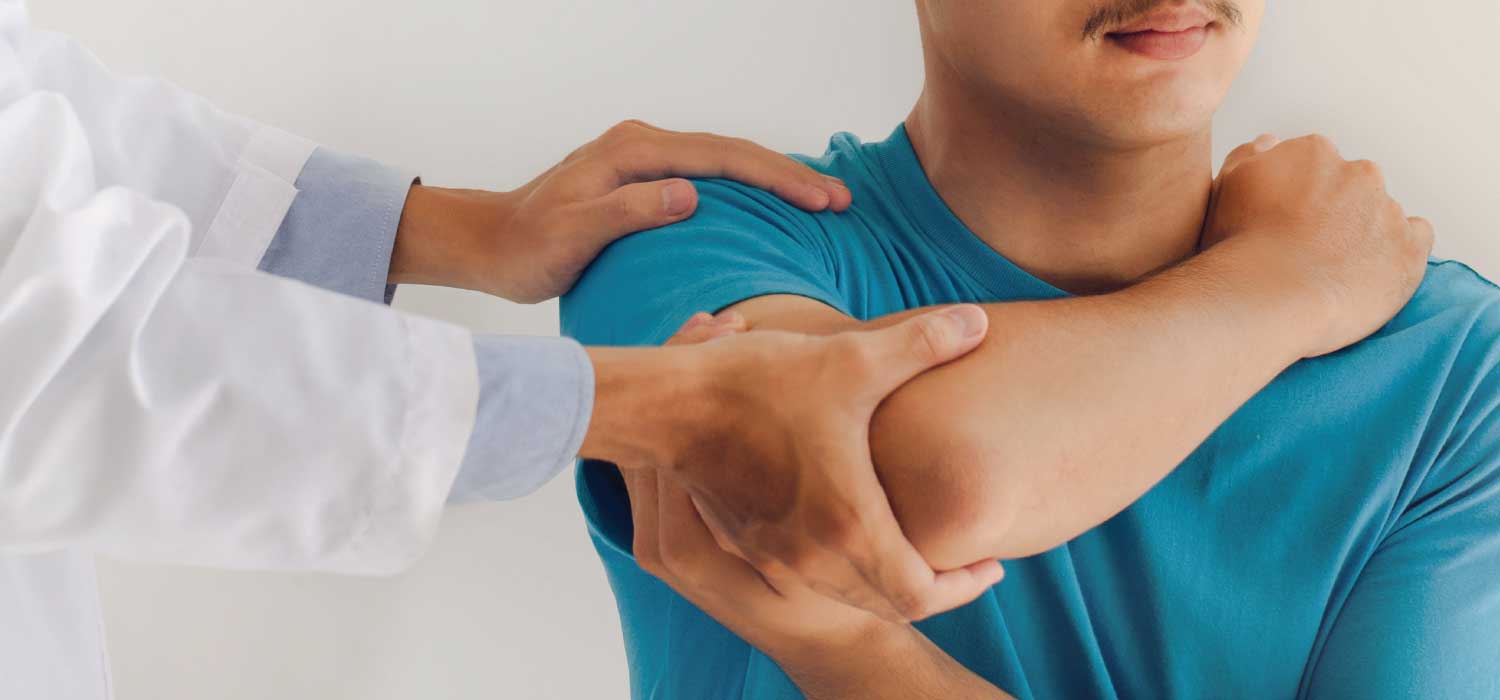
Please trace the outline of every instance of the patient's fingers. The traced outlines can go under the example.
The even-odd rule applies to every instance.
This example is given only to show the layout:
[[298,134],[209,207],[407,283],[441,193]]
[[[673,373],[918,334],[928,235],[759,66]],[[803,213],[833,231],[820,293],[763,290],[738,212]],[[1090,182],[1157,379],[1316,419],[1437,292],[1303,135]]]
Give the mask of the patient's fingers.
[[1208,229],[1219,200],[1221,187],[1225,179],[1241,166],[1256,156],[1271,150],[1280,144],[1280,139],[1270,134],[1262,134],[1254,140],[1240,145],[1230,152],[1212,184],[1208,210],[1210,214],[1205,220],[1205,229],[1200,233],[1199,249],[1205,249],[1218,242],[1220,237],[1218,232]]
[[1408,217],[1408,223],[1415,234],[1414,238],[1416,243],[1424,252],[1424,256],[1429,256],[1435,243],[1435,230],[1433,224],[1428,220],[1422,217]]
[[1281,142],[1278,138],[1270,134],[1262,134],[1253,141],[1242,144],[1230,152],[1220,170],[1219,177],[1222,178],[1231,173],[1235,169],[1255,156],[1275,148]]

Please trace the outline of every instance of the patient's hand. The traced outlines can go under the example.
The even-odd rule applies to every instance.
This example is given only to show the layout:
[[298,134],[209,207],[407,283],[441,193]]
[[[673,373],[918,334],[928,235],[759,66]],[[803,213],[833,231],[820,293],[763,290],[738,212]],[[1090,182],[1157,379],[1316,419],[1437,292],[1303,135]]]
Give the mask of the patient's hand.
[[1315,309],[1322,333],[1309,337],[1303,356],[1311,357],[1332,352],[1366,337],[1388,322],[1409,300],[1422,280],[1435,234],[1427,220],[1407,217],[1400,205],[1386,192],[1383,175],[1376,165],[1368,161],[1345,161],[1330,141],[1317,135],[1279,143],[1266,135],[1231,152],[1220,175],[1204,230],[1204,248],[1235,239],[1259,239],[1269,244],[1270,258],[1262,268],[1282,276],[1270,284],[1292,290],[1312,303],[1290,306]]

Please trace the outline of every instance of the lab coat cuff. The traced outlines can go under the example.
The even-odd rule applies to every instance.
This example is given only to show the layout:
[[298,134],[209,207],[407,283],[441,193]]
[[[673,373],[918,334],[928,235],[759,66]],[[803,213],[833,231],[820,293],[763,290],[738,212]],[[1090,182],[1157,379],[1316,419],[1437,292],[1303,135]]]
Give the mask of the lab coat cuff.
[[394,287],[386,284],[399,221],[415,175],[363,158],[319,147],[312,154],[296,179],[297,195],[259,264],[263,271],[376,302],[389,303]]
[[499,336],[476,336],[474,343],[479,374],[480,390],[476,424],[449,501],[453,503],[517,498],[535,491],[572,463],[580,449],[592,415],[595,388],[593,366],[584,348],[575,341],[565,338]]

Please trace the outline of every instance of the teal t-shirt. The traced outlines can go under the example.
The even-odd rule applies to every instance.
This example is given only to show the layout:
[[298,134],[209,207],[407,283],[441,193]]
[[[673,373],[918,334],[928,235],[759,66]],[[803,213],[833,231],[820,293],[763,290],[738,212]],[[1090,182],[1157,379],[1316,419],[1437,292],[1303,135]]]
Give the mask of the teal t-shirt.
[[[1400,315],[1373,337],[1340,353],[1296,364],[1242,408],[1166,479],[1120,515],[1049,553],[1006,563],[1007,579],[971,604],[917,625],[926,635],[965,666],[1019,698],[1500,698],[1500,299],[1497,288],[1458,262],[1432,262],[1420,291]],[[806,214],[765,193],[723,181],[700,181],[701,205],[692,220],[625,239],[609,247],[562,303],[564,332],[588,344],[661,344],[690,315],[766,294],[803,294],[863,320],[930,304],[1056,298],[1066,294],[1018,268],[965,229],[931,188],[902,128],[882,143],[864,143],[841,133],[812,165],[849,183],[855,203],[847,213]],[[779,667],[637,566],[630,555],[631,525],[623,484],[610,466],[588,463],[579,468],[579,497],[619,606],[635,698],[760,700],[801,697]]]

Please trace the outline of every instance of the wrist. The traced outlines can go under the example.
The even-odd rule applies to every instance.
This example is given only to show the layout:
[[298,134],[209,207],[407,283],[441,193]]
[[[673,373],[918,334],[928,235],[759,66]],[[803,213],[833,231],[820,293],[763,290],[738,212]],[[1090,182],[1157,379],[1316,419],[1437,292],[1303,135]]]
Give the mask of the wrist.
[[502,230],[510,210],[511,194],[500,192],[430,187],[414,183],[410,189],[401,213],[388,278],[390,284],[422,284],[453,287],[483,291],[487,280],[492,276],[495,232]]
[[931,677],[936,674],[922,673],[932,666],[930,643],[912,626],[876,619],[838,639],[799,640],[766,650],[810,700],[864,699],[909,697],[908,691],[915,676]]
[[671,470],[686,450],[687,443],[702,431],[704,419],[714,413],[705,405],[708,383],[705,365],[691,346],[655,348],[586,348],[595,369],[595,407],[580,453],[583,458],[609,461],[623,468],[648,468]]
[[1337,301],[1314,263],[1304,259],[1274,236],[1241,235],[1221,242],[1197,257],[1204,279],[1193,280],[1203,290],[1207,290],[1213,303],[1225,319],[1243,331],[1253,332],[1258,345],[1272,351],[1287,365],[1314,354],[1336,315]]

